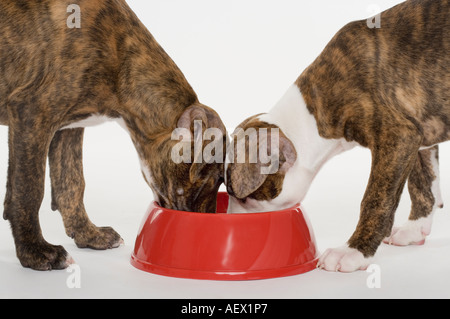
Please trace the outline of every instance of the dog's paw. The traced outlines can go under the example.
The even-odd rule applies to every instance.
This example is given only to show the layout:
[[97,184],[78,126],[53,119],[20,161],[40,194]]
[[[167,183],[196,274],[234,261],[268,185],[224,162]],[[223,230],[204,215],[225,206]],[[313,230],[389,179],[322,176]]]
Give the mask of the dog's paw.
[[75,263],[71,256],[66,251],[62,246],[55,246],[43,241],[37,243],[26,245],[21,245],[17,247],[17,255],[22,266],[28,268],[41,271],[46,271],[56,269],[64,269]]
[[89,248],[97,250],[104,250],[109,249],[116,248],[125,243],[124,242],[120,235],[111,227],[98,227],[91,225],[92,226],[76,233],[72,236],[78,248]]
[[390,245],[400,246],[415,245],[423,245],[425,242],[425,238],[430,234],[431,230],[431,225],[426,218],[423,218],[415,221],[410,220],[405,223],[402,227],[394,227],[392,231],[390,236],[385,238],[383,242]]
[[328,271],[343,272],[353,272],[359,270],[366,270],[370,263],[369,258],[365,258],[362,253],[355,249],[347,246],[336,248],[326,250],[319,259],[317,267]]

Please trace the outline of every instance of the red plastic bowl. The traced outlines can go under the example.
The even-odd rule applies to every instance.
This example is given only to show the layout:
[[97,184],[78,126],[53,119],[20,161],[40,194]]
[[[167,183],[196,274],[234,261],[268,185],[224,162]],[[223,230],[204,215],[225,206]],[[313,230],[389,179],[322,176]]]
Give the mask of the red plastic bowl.
[[295,275],[310,271],[316,267],[318,255],[313,232],[305,215],[302,211],[300,205],[284,210],[264,213],[242,214],[225,214],[228,204],[228,194],[219,192],[217,202],[217,214],[210,214],[186,212],[165,209],[154,203],[150,206],[139,231],[130,263],[137,268],[155,274],[183,278],[218,280],[253,280]]

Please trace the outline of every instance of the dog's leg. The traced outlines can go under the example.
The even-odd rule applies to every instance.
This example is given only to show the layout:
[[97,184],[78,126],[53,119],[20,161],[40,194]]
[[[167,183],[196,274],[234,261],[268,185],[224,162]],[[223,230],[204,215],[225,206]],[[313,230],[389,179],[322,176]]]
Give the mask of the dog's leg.
[[83,200],[85,185],[82,162],[82,150],[84,130],[82,127],[78,129],[69,129],[57,131],[51,143],[49,153],[49,161],[52,190],[52,210],[59,210],[62,216],[67,235],[73,238],[77,246],[81,248],[105,249],[118,247],[123,241],[118,233],[109,227],[97,227],[90,221],[86,213]]
[[17,256],[23,266],[38,270],[63,269],[69,266],[73,261],[63,247],[51,245],[43,238],[39,222],[39,210],[44,194],[44,187],[46,158],[52,134],[44,130],[38,130],[35,126],[43,119],[36,119],[32,121],[28,121],[18,116],[15,120],[11,121],[8,134],[9,142],[9,163],[7,189],[4,211],[4,218],[10,221],[12,231],[15,242]]
[[390,244],[400,246],[404,246],[412,244],[424,244],[426,236],[430,234],[431,230],[432,219],[434,212],[437,208],[442,208],[443,204],[440,191],[439,178],[438,151],[438,145],[432,148],[420,151],[418,158],[408,179],[408,187],[412,203],[411,213],[407,222],[401,227],[395,227],[389,237],[385,238],[384,242]]
[[408,125],[405,121],[389,123],[389,129],[380,133],[371,148],[372,154],[372,165],[370,178],[361,206],[361,213],[357,228],[345,247],[327,250],[319,259],[318,267],[331,271],[351,272],[360,269],[364,269],[370,264],[370,259],[375,253],[382,240],[391,233],[395,212],[405,183],[416,161],[422,138],[418,133],[413,125]]

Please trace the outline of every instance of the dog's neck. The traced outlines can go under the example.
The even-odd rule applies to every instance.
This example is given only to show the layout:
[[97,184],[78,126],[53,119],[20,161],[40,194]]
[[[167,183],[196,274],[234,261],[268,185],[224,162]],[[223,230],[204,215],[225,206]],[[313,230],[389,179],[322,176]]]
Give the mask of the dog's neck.
[[284,190],[289,192],[294,197],[301,201],[306,194],[314,178],[324,164],[330,159],[336,155],[353,147],[355,144],[349,143],[342,139],[327,139],[320,136],[316,119],[308,110],[300,89],[294,83],[276,105],[266,114],[260,116],[259,119],[278,126],[283,132],[293,143],[297,152],[297,160],[293,167],[286,173],[285,182],[289,187],[283,187]]
[[[117,94],[119,101],[117,108],[121,119],[121,125],[126,128],[142,160],[152,158],[154,153],[150,146],[163,143],[176,127],[178,118],[190,106],[198,102],[197,96],[179,68],[157,42],[146,28],[133,14],[132,18],[135,24],[119,48],[117,55],[118,64],[117,89]],[[147,162],[142,166],[148,166]]]
[[127,125],[130,132],[149,137],[160,134],[161,132],[173,130],[176,126],[178,118],[186,108],[198,101],[197,96],[181,71],[143,25],[136,19],[140,26],[138,30],[127,37],[119,56],[121,63],[118,79],[118,93],[122,110],[121,115]]
[[198,102],[197,96],[181,71],[173,61],[134,14],[130,11],[130,18],[134,24],[126,34],[121,34],[125,39],[118,47],[116,55],[117,61],[117,79],[116,88],[118,100],[116,108],[119,115],[118,122],[129,134],[138,153],[143,174],[148,184],[153,188],[155,184],[153,180],[154,171],[152,164],[159,165],[154,156],[164,157],[168,154],[161,154],[161,150],[169,143],[172,132],[177,126],[177,121],[187,108]]

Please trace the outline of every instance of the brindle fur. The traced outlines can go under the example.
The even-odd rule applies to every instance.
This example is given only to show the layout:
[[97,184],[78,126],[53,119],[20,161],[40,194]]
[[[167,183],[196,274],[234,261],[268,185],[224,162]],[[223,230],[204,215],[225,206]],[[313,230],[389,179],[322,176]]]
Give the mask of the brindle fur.
[[[406,180],[410,175],[410,190],[412,189],[413,207],[410,219],[426,216],[430,213],[434,202],[430,188],[433,177],[428,164],[423,165],[423,156],[418,156],[420,146],[430,146],[450,139],[450,4],[448,0],[410,0],[381,13],[381,28],[368,28],[366,20],[350,23],[338,32],[314,63],[306,69],[296,82],[303,94],[309,110],[316,118],[320,135],[325,138],[344,138],[348,141],[354,141],[372,150],[372,165],[370,179],[362,202],[360,220],[355,232],[349,241],[349,246],[362,252],[366,257],[374,255],[383,238],[390,235],[396,209]],[[427,182],[419,185],[419,175]],[[424,211],[418,212],[419,207]]]
[[[261,166],[270,164],[261,164],[259,157],[256,164],[249,162],[249,139],[246,140],[245,151],[246,159],[244,163],[238,163],[236,147],[237,136],[233,136],[232,144],[235,149],[233,163],[229,164],[226,172],[227,176],[227,192],[231,195],[244,202],[249,198],[255,199],[259,201],[269,200],[278,196],[281,192],[286,169],[281,169],[287,160],[284,153],[280,151],[279,158],[279,170],[274,174],[261,174]],[[267,129],[267,133],[272,129],[279,129],[279,146],[283,146],[283,139],[291,145],[293,161],[297,158],[295,148],[282,131],[277,125],[264,122],[258,119],[259,114],[247,119],[237,126],[245,131],[250,128],[254,128],[258,135],[261,129]],[[252,178],[247,179],[242,177],[253,171]],[[271,140],[268,134],[267,143]],[[258,136],[257,145],[259,146],[259,134]]]
[[[443,202],[435,202],[438,200],[432,192],[432,183],[440,176],[436,176],[436,172],[434,172],[432,162],[432,156],[434,156],[437,163],[439,159],[438,146],[434,146],[433,148],[422,150],[419,153],[415,164],[408,178],[408,191],[409,191],[412,203],[410,218],[412,220],[416,220],[423,217],[427,217],[436,205],[439,208],[443,208]],[[434,149],[435,154],[431,153]]]
[[[181,115],[194,108],[215,127],[225,129],[216,112],[198,102],[197,96],[181,72],[123,0],[2,0],[0,4],[0,112],[0,124],[8,125],[9,153],[8,179],[4,207],[4,218],[10,221],[18,258],[23,266],[41,270],[65,268],[68,264],[68,255],[62,246],[49,245],[42,236],[37,214],[43,197],[46,159],[48,154],[52,184],[52,208],[61,212],[67,234],[75,239],[77,246],[99,249],[115,247],[120,243],[120,237],[112,228],[98,228],[89,221],[83,203],[84,181],[82,169],[82,151],[83,129],[59,130],[64,127],[94,114],[123,119],[144,165],[148,167],[154,180],[148,181],[158,198],[164,198],[163,205],[173,208],[211,212],[215,211],[215,196],[221,180],[223,167],[218,164],[173,165],[167,150],[171,144],[170,137]],[[68,16],[67,9],[70,4],[78,4],[81,9],[81,28],[68,28],[66,23]],[[184,190],[182,206],[175,190],[181,186]]]
[[[345,139],[349,142],[356,142],[372,151],[372,163],[370,179],[361,206],[360,219],[356,230],[348,242],[350,247],[358,249],[366,257],[373,256],[382,240],[391,233],[396,208],[407,179],[412,200],[411,221],[428,216],[436,203],[430,187],[436,178],[431,163],[431,149],[418,150],[422,147],[430,147],[450,138],[450,0],[409,0],[381,13],[381,28],[369,28],[366,20],[352,22],[341,29],[334,37],[316,60],[306,69],[296,81],[310,112],[316,119],[319,134],[326,139]],[[270,191],[264,191],[262,200],[274,199]],[[285,175],[276,173],[277,185],[281,185]],[[434,146],[437,155],[438,146]]]

